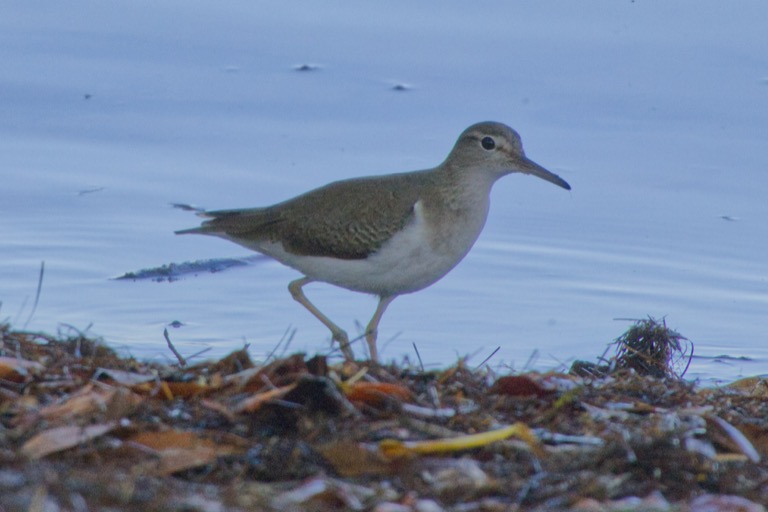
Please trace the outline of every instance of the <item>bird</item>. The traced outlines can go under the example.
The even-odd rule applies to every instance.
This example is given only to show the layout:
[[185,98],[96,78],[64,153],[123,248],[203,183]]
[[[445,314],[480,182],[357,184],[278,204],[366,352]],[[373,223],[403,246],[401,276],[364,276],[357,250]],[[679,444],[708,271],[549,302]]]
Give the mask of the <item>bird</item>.
[[486,121],[471,125],[463,131],[445,160],[432,169],[355,178],[334,182],[271,206],[253,208],[204,211],[198,213],[207,219],[198,227],[176,231],[177,234],[201,234],[219,237],[266,255],[304,275],[287,285],[292,297],[328,328],[346,360],[355,360],[347,333],[310,302],[302,288],[312,282],[324,282],[353,291],[376,295],[379,299],[374,314],[364,330],[371,362],[378,362],[377,339],[379,323],[386,309],[396,297],[422,290],[441,279],[465,257],[481,233],[489,212],[491,188],[499,178],[512,173],[529,174],[568,190],[572,189],[565,180],[525,156],[519,133],[503,123]]

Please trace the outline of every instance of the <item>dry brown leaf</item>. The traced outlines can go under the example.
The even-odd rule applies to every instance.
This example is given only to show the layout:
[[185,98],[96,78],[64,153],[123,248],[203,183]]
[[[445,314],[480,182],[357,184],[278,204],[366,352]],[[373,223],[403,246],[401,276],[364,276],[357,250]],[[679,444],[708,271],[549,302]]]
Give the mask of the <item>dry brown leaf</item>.
[[61,420],[67,420],[77,416],[87,415],[106,408],[106,404],[112,397],[114,393],[114,388],[104,388],[94,389],[93,384],[88,384],[62,401],[42,408],[38,412],[39,416],[50,421]]
[[369,382],[354,382],[354,383],[342,386],[345,396],[352,402],[361,403],[375,407],[380,407],[384,401],[394,399],[398,401],[404,401],[412,399],[412,394],[408,388],[400,385],[387,383]]
[[131,437],[128,441],[142,445],[155,451],[158,456],[158,461],[153,473],[160,475],[169,475],[184,470],[212,463],[217,457],[241,452],[245,447],[240,443],[218,443],[195,432],[172,430],[153,432],[143,432]]
[[369,448],[362,444],[350,441],[340,441],[327,444],[318,448],[319,453],[330,463],[338,474],[344,477],[353,477],[365,475],[378,475],[391,473],[394,467],[391,460],[384,457],[378,450]]
[[43,365],[37,362],[13,357],[0,357],[0,379],[18,383],[24,381],[30,373],[36,373],[46,369]]
[[248,446],[247,442],[241,438],[232,434],[222,433],[216,433],[211,435],[222,436],[227,440],[224,442],[216,442],[208,436],[197,432],[174,430],[164,430],[166,431],[142,432],[133,436],[127,441],[140,444],[155,451],[159,451],[171,449],[194,449],[201,446],[217,448],[219,455],[226,455],[239,452],[244,448]]
[[235,422],[235,414],[230,408],[225,405],[215,401],[207,399],[203,399],[199,402],[201,406],[216,412],[220,414],[226,418],[230,421]]
[[165,431],[158,431],[142,432],[135,435],[128,439],[129,442],[141,444],[156,451],[160,451],[168,449],[189,449],[197,447],[201,445],[212,446],[214,443],[208,439],[202,438],[196,433],[188,431],[167,430]]
[[191,382],[179,382],[167,381],[165,382],[173,398],[190,398],[209,392],[214,389],[209,381],[205,381],[199,378],[197,381]]
[[61,427],[50,429],[36,435],[29,440],[22,446],[21,451],[25,456],[34,459],[38,459],[53,453],[68,449],[92,440],[101,436],[116,428],[117,422],[109,422],[107,423],[91,425],[85,427],[73,426]]
[[216,451],[214,449],[201,446],[193,449],[179,450],[165,450],[160,453],[160,459],[155,473],[160,476],[165,476],[189,469],[207,465],[213,463],[217,457]]
[[154,450],[158,456],[157,464],[153,473],[161,475],[169,475],[179,471],[211,463],[216,459],[217,455],[216,445],[213,441],[202,438],[191,432],[170,430],[162,432],[143,432],[128,440]]
[[554,390],[548,389],[544,387],[537,381],[526,375],[521,375],[517,376],[507,376],[497,379],[490,389],[491,393],[501,394],[518,397],[534,396],[540,398],[545,396],[554,394]]
[[26,414],[18,416],[14,423],[17,427],[26,428],[42,418],[52,423],[71,423],[73,418],[89,417],[100,414],[99,419],[118,419],[127,415],[141,402],[141,397],[122,388],[117,388],[104,384],[88,384],[81,389],[59,402],[43,407],[37,410],[29,410]]
[[270,385],[280,387],[295,382],[301,375],[305,375],[309,373],[304,359],[304,354],[295,354],[288,357],[276,360],[261,368],[254,372],[250,371],[245,371],[228,377],[225,381],[234,383],[241,387],[242,391],[247,392],[257,392]]
[[296,384],[292,384],[256,394],[241,401],[233,407],[233,412],[253,412],[257,410],[266,403],[272,400],[281,398],[296,387]]
[[198,379],[197,381],[191,382],[162,381],[158,382],[145,382],[132,386],[131,389],[140,394],[172,400],[178,398],[191,398],[218,389],[203,379]]
[[738,391],[748,396],[768,398],[768,379],[754,376],[756,377],[748,377],[737,380],[725,386],[726,388]]

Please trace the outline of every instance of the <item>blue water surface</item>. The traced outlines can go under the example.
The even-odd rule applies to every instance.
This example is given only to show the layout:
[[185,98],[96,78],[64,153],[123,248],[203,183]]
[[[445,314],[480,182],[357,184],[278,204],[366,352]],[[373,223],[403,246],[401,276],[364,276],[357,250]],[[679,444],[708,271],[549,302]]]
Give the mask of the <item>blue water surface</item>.
[[[141,357],[169,357],[162,332],[167,325],[177,348],[188,355],[206,347],[215,358],[248,343],[255,358],[264,357],[291,329],[296,331],[287,350],[326,351],[328,331],[291,299],[285,287],[298,273],[267,260],[215,273],[190,274],[175,282],[113,280],[125,272],[188,261],[249,256],[247,250],[221,240],[172,234],[199,221],[192,213],[170,207],[171,202],[218,209],[272,204],[336,179],[425,168],[441,162],[464,127],[481,120],[501,120],[521,132],[528,156],[571,182],[571,193],[527,176],[511,175],[495,185],[487,228],[469,256],[451,274],[427,290],[395,300],[379,328],[384,358],[414,358],[414,343],[428,366],[449,364],[469,353],[477,364],[499,345],[493,364],[544,369],[566,367],[573,359],[593,359],[636,318],[660,317],[696,345],[690,377],[712,381],[768,372],[768,225],[766,127],[768,123],[768,3],[746,0],[736,6],[712,0],[668,2],[567,1],[484,3],[450,2],[226,2],[167,1],[160,2],[2,2],[0,17],[0,319],[34,330],[87,329],[120,349]],[[317,283],[306,288],[311,299],[352,334],[370,319],[376,299]],[[46,263],[38,306],[32,315],[41,261]]]

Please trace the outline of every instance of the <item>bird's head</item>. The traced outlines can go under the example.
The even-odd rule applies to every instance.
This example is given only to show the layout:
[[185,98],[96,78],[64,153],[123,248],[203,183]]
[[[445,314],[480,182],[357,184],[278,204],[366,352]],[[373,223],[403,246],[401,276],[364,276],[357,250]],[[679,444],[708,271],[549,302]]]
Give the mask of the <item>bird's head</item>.
[[489,173],[496,178],[515,172],[533,175],[557,185],[570,191],[570,185],[560,177],[527,158],[523,150],[521,139],[517,132],[504,124],[496,122],[481,122],[471,126],[462,133],[443,165],[455,169],[463,169],[473,172],[482,172]]

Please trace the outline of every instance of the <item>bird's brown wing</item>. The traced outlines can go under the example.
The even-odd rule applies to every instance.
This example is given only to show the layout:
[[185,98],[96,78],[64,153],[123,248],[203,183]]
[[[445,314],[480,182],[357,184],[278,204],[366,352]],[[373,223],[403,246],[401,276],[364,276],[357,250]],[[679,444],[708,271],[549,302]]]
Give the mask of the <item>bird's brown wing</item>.
[[213,218],[200,227],[186,232],[224,234],[229,238],[247,239],[255,242],[262,241],[282,242],[284,249],[295,254],[311,256],[324,256],[342,259],[363,259],[378,249],[413,218],[415,204],[419,199],[421,190],[427,177],[418,172],[405,175],[360,178],[333,183],[306,193],[293,199],[265,208],[205,212]]

